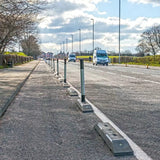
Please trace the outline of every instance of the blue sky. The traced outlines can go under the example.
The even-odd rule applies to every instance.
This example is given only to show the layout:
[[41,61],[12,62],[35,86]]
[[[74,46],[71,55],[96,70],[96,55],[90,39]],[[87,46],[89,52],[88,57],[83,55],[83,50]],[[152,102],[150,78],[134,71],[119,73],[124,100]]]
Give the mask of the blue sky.
[[[48,0],[48,10],[44,11],[41,15],[43,19],[39,25],[39,35],[41,44],[41,49],[46,52],[53,51],[51,52],[57,53],[62,50],[62,46],[63,40],[65,43],[68,38],[68,49],[67,53],[71,51],[71,33],[74,37],[74,52],[79,50],[78,44],[79,38],[78,29],[81,28],[82,44],[82,50],[92,50],[92,21],[89,19],[93,18],[95,23],[95,47],[100,47],[109,51],[118,51],[118,28],[119,6],[119,0],[80,0],[82,1],[74,0]],[[129,49],[134,52],[141,34],[147,29],[155,25],[160,25],[160,0],[121,0],[121,50],[122,52]],[[66,44],[65,46],[65,52],[66,50]]]
[[[132,3],[127,0],[121,0],[121,18],[129,18],[133,20],[137,18],[138,17],[159,17],[160,15],[160,10],[159,12],[160,7],[152,7],[154,6],[150,3],[148,4],[144,4]],[[103,12],[103,11],[107,12],[106,16],[118,16],[119,14],[119,5],[118,0],[113,0],[109,3],[101,2],[97,5],[97,8]]]

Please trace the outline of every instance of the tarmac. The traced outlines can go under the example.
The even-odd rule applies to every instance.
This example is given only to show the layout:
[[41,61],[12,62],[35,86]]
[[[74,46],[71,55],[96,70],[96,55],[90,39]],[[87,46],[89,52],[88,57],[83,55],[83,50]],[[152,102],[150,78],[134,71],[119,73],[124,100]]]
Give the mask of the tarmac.
[[31,61],[33,62],[28,63],[12,68],[1,69],[0,72],[0,117],[2,116],[14,98],[20,90],[23,85],[30,75],[36,66],[37,64],[38,66],[38,61]]
[[[8,102],[10,97],[17,91],[15,98],[10,104],[7,110],[0,120],[0,159],[5,160],[120,160],[135,160],[137,159],[133,156],[115,157],[108,148],[101,138],[94,129],[94,125],[101,121],[94,113],[82,113],[78,108],[76,104],[78,97],[71,97],[66,94],[66,90],[56,77],[55,79],[52,69],[43,61],[33,61],[26,64],[9,69],[0,70],[0,102],[1,109]],[[20,86],[19,92],[16,88]]]

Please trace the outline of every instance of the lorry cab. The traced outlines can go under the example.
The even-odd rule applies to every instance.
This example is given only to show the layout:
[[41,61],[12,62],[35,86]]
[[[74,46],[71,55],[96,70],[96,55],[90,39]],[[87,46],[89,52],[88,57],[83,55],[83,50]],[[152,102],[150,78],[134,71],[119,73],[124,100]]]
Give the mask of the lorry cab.
[[101,64],[104,65],[108,66],[108,56],[106,51],[104,50],[94,50],[93,55],[93,65]]

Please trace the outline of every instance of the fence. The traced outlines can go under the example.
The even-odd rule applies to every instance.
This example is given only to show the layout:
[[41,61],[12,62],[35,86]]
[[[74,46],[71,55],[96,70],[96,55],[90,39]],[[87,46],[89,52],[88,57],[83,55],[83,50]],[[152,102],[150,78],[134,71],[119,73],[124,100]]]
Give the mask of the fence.
[[17,64],[22,64],[30,61],[33,60],[33,57],[29,56],[25,57],[16,55],[0,55],[0,66],[4,66],[10,64],[16,65]]

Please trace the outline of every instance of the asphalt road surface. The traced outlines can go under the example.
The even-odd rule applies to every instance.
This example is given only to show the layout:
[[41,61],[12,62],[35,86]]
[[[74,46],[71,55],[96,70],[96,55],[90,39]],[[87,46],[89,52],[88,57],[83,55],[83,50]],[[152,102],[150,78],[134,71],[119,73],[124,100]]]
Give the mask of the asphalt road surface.
[[94,125],[100,121],[96,115],[92,113],[88,113],[84,114],[78,109],[76,105],[77,97],[71,97],[66,94],[66,89],[64,89],[61,83],[55,77],[54,79],[53,73],[49,67],[45,63],[41,61],[25,84],[16,98],[10,106],[4,116],[0,120],[0,160],[136,160],[135,156],[118,157],[114,157],[106,145],[98,135],[94,129]]
[[[123,131],[154,160],[160,160],[160,70],[154,70],[142,68],[138,68],[117,66],[94,66],[90,63],[85,63],[85,83],[86,97],[109,118]],[[67,65],[67,79],[74,87],[80,91],[80,66],[79,62],[68,62]],[[60,62],[60,72],[63,76],[63,62]]]

